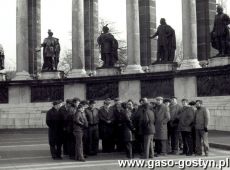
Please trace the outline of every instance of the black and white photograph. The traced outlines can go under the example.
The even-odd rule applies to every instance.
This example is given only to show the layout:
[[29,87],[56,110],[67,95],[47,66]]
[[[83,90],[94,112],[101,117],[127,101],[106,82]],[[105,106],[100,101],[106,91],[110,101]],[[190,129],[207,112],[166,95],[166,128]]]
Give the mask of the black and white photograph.
[[158,170],[230,170],[230,0],[0,0],[0,170],[98,170],[147,169]]

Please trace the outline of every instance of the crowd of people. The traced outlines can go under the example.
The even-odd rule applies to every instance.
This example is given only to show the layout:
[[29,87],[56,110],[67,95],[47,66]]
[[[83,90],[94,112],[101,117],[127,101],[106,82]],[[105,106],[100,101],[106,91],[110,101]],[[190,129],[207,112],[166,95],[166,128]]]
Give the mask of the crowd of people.
[[110,153],[111,152],[124,152],[128,158],[132,159],[136,155],[140,155],[142,159],[147,159],[159,156],[165,156],[168,154],[178,155],[177,154],[189,156],[194,155],[202,155],[202,146],[204,151],[205,156],[208,156],[209,145],[208,144],[208,127],[209,113],[208,109],[204,107],[201,100],[193,101],[188,102],[188,99],[183,99],[179,105],[176,97],[169,98],[157,97],[151,101],[146,98],[141,98],[138,104],[130,100],[123,102],[117,98],[112,101],[111,99],[106,99],[101,107],[97,109],[95,100],[83,101],[77,98],[67,99],[65,103],[58,101],[53,102],[53,107],[47,112],[46,121],[49,131],[49,142],[51,155],[53,159],[62,159],[62,153],[72,159],[80,161],[84,161],[88,156],[97,155],[99,146],[99,140],[102,140],[102,152]]

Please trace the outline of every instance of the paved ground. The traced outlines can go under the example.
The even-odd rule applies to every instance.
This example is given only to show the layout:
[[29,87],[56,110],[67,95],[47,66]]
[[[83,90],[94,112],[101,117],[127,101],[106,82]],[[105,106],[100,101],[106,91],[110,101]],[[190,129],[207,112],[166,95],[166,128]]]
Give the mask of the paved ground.
[[[50,170],[48,169],[57,170],[70,170],[75,169],[82,170],[80,169],[89,170],[87,169],[102,170],[135,169],[149,169],[147,168],[121,168],[118,164],[118,160],[126,159],[124,154],[120,153],[104,154],[100,153],[98,156],[94,156],[87,158],[87,161],[82,163],[82,162],[71,161],[64,157],[64,159],[59,161],[55,161],[51,159],[49,152],[49,148],[47,142],[47,134],[46,130],[38,131],[0,131],[0,170],[27,170],[31,169],[36,170]],[[228,157],[230,157],[230,151],[218,149],[211,148],[211,151],[209,157],[192,157],[174,156],[160,157],[152,159],[154,160],[175,160],[176,163],[180,160],[196,160],[200,158],[204,159],[215,160],[218,162],[218,160],[224,160]],[[221,133],[212,132],[214,133],[210,133],[210,141],[216,141],[228,144],[230,140],[230,135],[228,134],[217,135]],[[180,168],[175,167],[173,168],[159,168],[166,170],[176,170]],[[203,168],[185,168],[188,169],[193,169],[200,170]],[[138,156],[136,156],[135,160],[140,160]],[[230,170],[230,168],[223,168],[223,170]],[[209,170],[214,170],[218,169],[206,168]],[[220,141],[222,137],[224,141]],[[228,163],[230,164],[230,160]]]

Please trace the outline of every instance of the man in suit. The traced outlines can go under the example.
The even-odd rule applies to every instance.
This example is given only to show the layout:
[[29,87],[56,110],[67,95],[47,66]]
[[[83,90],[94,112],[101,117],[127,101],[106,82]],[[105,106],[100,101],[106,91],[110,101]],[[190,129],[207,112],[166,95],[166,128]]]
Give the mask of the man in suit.
[[62,137],[62,125],[63,127],[62,121],[62,117],[58,111],[60,102],[59,101],[55,101],[54,103],[53,101],[53,107],[47,112],[46,117],[46,123],[49,129],[48,132],[49,142],[51,155],[53,159],[62,159],[61,155]]

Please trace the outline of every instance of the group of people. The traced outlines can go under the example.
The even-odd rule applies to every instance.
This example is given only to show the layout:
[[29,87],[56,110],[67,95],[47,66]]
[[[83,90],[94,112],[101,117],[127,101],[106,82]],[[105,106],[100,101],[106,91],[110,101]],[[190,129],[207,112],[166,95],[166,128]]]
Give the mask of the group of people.
[[[110,99],[106,99],[101,107],[97,109],[95,100],[85,101],[81,101],[77,98],[69,99],[63,104],[58,101],[53,102],[53,107],[47,113],[46,122],[49,128],[49,142],[51,155],[53,159],[62,159],[62,149],[64,155],[68,155],[70,159],[85,161],[86,156],[97,155],[99,146],[99,140],[102,139],[102,152],[125,152],[127,157],[131,159],[136,154],[140,154],[142,158],[147,159],[159,156],[164,156],[168,154],[180,154],[190,156],[194,154],[198,155],[202,155],[202,144],[207,157],[209,148],[208,143],[208,123],[209,113],[208,109],[203,106],[201,100],[193,101],[186,99],[181,100],[182,105],[179,105],[175,96],[170,99],[160,97],[156,97],[153,101],[146,98],[141,98],[138,104],[130,100],[123,102],[117,98],[113,101]],[[183,151],[179,153],[181,146],[183,146]]]

